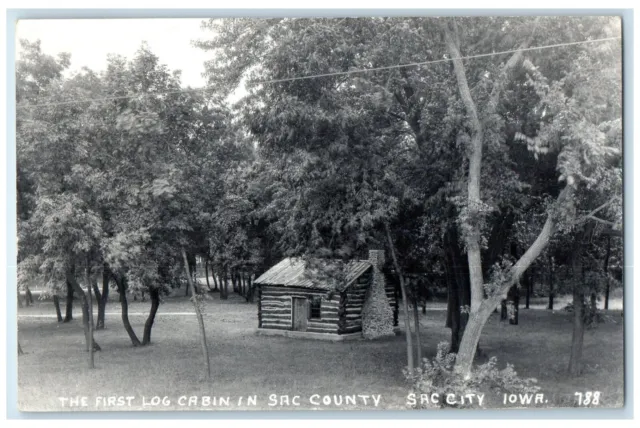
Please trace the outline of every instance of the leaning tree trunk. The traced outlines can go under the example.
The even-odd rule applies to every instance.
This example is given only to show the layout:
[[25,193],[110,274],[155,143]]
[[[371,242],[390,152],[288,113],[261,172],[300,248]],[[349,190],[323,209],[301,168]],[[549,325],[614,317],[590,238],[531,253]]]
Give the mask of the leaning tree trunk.
[[149,292],[151,300],[151,307],[150,312],[145,323],[143,337],[142,345],[148,345],[151,340],[151,332],[159,305],[160,304],[159,291],[157,288],[152,288]]
[[73,306],[74,294],[74,290],[70,283],[66,281],[67,288],[66,301],[65,316],[63,322],[68,322],[72,320],[73,318]]
[[126,295],[127,284],[125,276],[121,276],[120,278],[114,277],[119,295],[119,299],[121,306],[121,318],[125,329],[134,347],[140,346],[142,345],[140,341],[134,331],[130,323],[128,316],[128,303]]
[[53,301],[56,312],[57,320],[58,322],[62,322],[63,321],[63,317],[62,317],[59,299],[60,298],[56,295],[53,296]]
[[[191,298],[195,311],[198,322],[200,335],[200,340],[206,367],[207,380],[211,380],[211,372],[209,354],[206,337],[205,327],[200,306],[202,303],[202,296],[195,292],[192,298]],[[191,276],[189,270],[189,266],[185,250],[183,247],[181,251],[184,260],[186,273],[189,282],[191,282]]]
[[20,342],[18,342],[18,355],[23,355],[24,353],[24,352],[21,347]]
[[407,359],[407,363],[409,376],[412,376],[414,371],[413,348],[413,343],[411,331],[409,310],[408,305],[408,297],[403,275],[395,253],[395,249],[388,225],[385,222],[384,226],[393,261],[398,277],[400,285],[403,304],[403,313],[404,317]]

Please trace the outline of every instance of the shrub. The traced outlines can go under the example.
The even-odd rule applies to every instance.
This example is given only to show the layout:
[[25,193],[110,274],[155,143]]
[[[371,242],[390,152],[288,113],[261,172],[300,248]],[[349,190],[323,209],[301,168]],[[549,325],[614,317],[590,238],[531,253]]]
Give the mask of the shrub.
[[[583,317],[586,328],[594,328],[598,323],[602,323],[613,322],[613,319],[602,311],[598,309],[585,299],[584,304],[584,313]],[[570,301],[563,309],[569,313],[573,313],[574,309],[574,304]]]
[[520,394],[537,392],[540,388],[536,385],[537,380],[533,378],[524,379],[519,377],[511,364],[507,364],[505,368],[501,370],[497,368],[497,357],[492,357],[484,364],[475,367],[469,379],[464,379],[464,377],[454,371],[454,366],[456,355],[448,352],[449,346],[445,341],[438,345],[437,353],[433,360],[423,359],[421,367],[415,370],[413,376],[409,376],[405,369],[405,375],[411,384],[412,390],[416,395],[437,393],[441,398],[438,403],[429,403],[425,405],[416,404],[416,408],[452,407],[463,408],[478,408],[477,402],[463,405],[459,404],[449,405],[444,398],[449,394],[453,394],[457,396],[469,394],[487,394],[485,395],[508,393]]

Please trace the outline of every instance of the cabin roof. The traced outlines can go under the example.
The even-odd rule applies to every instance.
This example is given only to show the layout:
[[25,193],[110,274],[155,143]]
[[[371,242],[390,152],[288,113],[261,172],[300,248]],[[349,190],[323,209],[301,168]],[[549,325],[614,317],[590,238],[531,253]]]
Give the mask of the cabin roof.
[[[300,258],[285,258],[254,281],[254,284],[284,286],[328,290],[344,290],[352,284],[373,265],[368,261],[352,261],[345,263],[338,260],[316,259],[306,261]],[[344,280],[338,279],[342,277]]]

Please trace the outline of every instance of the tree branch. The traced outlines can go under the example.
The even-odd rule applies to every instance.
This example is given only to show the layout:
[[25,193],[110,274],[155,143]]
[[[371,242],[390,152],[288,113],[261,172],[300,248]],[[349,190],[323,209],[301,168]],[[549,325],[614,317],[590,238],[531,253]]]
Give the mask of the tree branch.
[[[554,214],[550,211],[542,229],[536,239],[526,251],[511,268],[508,276],[509,280],[502,284],[497,293],[498,296],[505,297],[512,285],[518,282],[521,275],[525,272],[547,246],[555,228],[556,223],[554,219]],[[561,191],[555,204],[560,204],[572,196],[573,190],[571,186],[567,186]]]
[[619,198],[617,195],[611,198],[606,202],[593,210],[586,215],[585,217],[589,218],[589,217],[594,215],[611,204]]
[[611,226],[615,226],[615,223],[610,221],[599,218],[592,215],[587,215],[586,217],[587,219],[591,219],[598,222]]

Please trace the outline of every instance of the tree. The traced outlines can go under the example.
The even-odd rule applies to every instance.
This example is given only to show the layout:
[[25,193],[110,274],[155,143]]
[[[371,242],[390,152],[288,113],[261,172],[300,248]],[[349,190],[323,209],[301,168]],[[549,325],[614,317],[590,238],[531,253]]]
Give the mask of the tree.
[[[469,321],[462,340],[456,361],[456,369],[466,375],[470,372],[474,354],[483,327],[497,303],[545,248],[555,229],[564,224],[572,224],[572,212],[575,208],[576,194],[596,177],[606,175],[613,170],[607,167],[610,155],[618,152],[615,142],[607,139],[607,133],[617,135],[615,119],[616,102],[604,104],[609,115],[604,121],[602,116],[597,118],[585,112],[587,96],[575,92],[570,98],[565,91],[577,81],[585,88],[592,85],[581,79],[573,80],[575,73],[569,72],[567,77],[559,79],[557,83],[549,84],[543,72],[534,66],[530,59],[523,60],[523,50],[517,50],[504,64],[499,72],[491,90],[486,92],[488,104],[480,117],[470,89],[466,70],[461,58],[461,27],[454,22],[443,24],[445,41],[453,62],[461,98],[465,105],[471,131],[470,143],[467,205],[460,211],[469,261],[471,288],[471,309]],[[557,149],[560,181],[566,183],[558,195],[537,238],[514,264],[493,270],[492,279],[485,285],[481,269],[480,247],[482,219],[488,209],[481,201],[481,171],[483,145],[492,131],[500,129],[500,122],[496,122],[495,114],[501,93],[510,72],[522,64],[533,77],[530,81],[540,96],[542,109],[548,108],[550,115],[541,121],[539,132],[536,139],[525,139],[534,153],[542,153]],[[566,61],[573,66],[590,62],[589,53],[600,52],[619,57],[620,51],[607,46],[603,48],[577,48],[577,56],[569,56],[576,62]],[[535,28],[540,22],[524,23],[525,32],[519,49],[526,48],[534,40]],[[604,86],[619,84],[619,75],[615,71],[606,75]],[[587,27],[591,31],[611,31],[610,25]],[[597,91],[596,98],[612,93]],[[581,341],[574,341],[574,348],[581,348]],[[593,74],[603,78],[602,68]],[[574,68],[579,75],[583,68]],[[614,98],[620,93],[613,90]],[[606,63],[597,61],[596,66]]]
[[[17,134],[18,160],[26,184],[18,189],[22,195],[18,207],[23,219],[19,227],[22,241],[19,263],[42,276],[55,293],[63,283],[83,300],[83,319],[87,350],[100,348],[93,339],[89,325],[88,298],[75,277],[86,263],[86,257],[96,249],[102,229],[100,219],[77,180],[79,173],[77,166],[87,157],[85,141],[89,133],[83,125],[87,118],[86,112],[78,105],[64,103],[64,97],[81,97],[92,92],[89,82],[91,76],[81,76],[68,80],[62,79],[62,72],[68,65],[68,56],[62,55],[57,60],[41,53],[39,43],[23,42],[23,48],[26,53],[18,65],[18,90],[17,95],[20,111],[17,122]],[[47,100],[63,102],[57,105],[51,104],[37,105],[41,96],[48,96]],[[70,320],[71,306],[68,300],[67,313]]]

